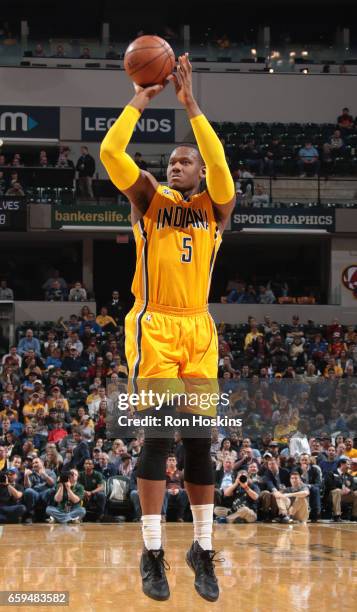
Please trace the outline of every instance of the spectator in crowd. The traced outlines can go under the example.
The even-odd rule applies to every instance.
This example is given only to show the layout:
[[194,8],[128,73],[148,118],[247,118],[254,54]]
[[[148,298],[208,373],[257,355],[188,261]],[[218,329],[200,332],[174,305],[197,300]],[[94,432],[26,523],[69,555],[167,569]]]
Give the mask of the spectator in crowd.
[[230,501],[230,508],[224,507],[215,507],[214,514],[218,517],[226,518],[228,523],[252,523],[257,520],[258,504],[260,490],[258,484],[253,482],[251,478],[248,476],[248,472],[244,470],[240,470],[233,484],[227,487],[224,492],[224,497]]
[[0,472],[0,523],[12,523],[21,522],[26,512],[26,508],[22,502],[23,497],[23,489],[22,485],[18,483],[18,470],[14,467],[10,467],[5,471]]
[[290,474],[290,480],[291,486],[287,487],[282,491],[275,492],[275,499],[279,509],[281,516],[287,518],[286,522],[290,522],[294,519],[300,522],[306,523],[309,515],[309,506],[308,502],[309,496],[309,487],[302,482],[299,471],[292,470]]
[[289,472],[285,468],[281,468],[277,459],[273,457],[271,453],[268,453],[266,467],[263,474],[264,486],[265,490],[261,492],[262,513],[266,518],[269,514],[274,517],[277,516],[279,522],[286,523],[290,522],[286,510],[286,506],[283,506],[277,501],[279,498],[278,494],[286,488],[289,484]]
[[41,43],[37,43],[34,50],[33,55],[35,57],[46,57],[44,49],[42,44]]
[[265,304],[272,304],[276,302],[276,299],[271,289],[263,285],[259,285],[259,293],[257,297],[257,299],[258,303]]
[[310,516],[311,522],[317,522],[321,514],[321,501],[322,479],[322,473],[320,468],[318,465],[314,464],[309,452],[309,454],[301,454],[299,461],[300,473],[302,482],[308,486],[309,490]]
[[14,299],[14,294],[12,289],[7,286],[7,282],[5,279],[1,279],[0,282],[0,300],[5,301],[13,301]]
[[33,519],[39,516],[40,511],[44,509],[49,503],[55,489],[56,479],[55,471],[45,468],[40,458],[35,457],[32,462],[32,469],[25,469],[24,476],[24,485],[25,489],[24,494],[24,502],[26,506],[28,515],[26,519],[26,523],[32,523]]
[[33,351],[37,357],[41,357],[41,348],[39,340],[33,334],[33,330],[29,328],[26,332],[25,337],[21,338],[18,345],[17,350],[18,354],[22,357],[27,357],[30,353],[28,352]]
[[78,481],[78,471],[73,468],[67,473],[65,471],[61,476],[54,498],[54,504],[47,506],[46,513],[49,517],[48,522],[69,523],[67,522],[80,523],[86,513],[85,508],[81,505],[84,497],[84,487]]
[[348,458],[342,456],[338,461],[336,470],[328,473],[326,479],[326,492],[332,503],[333,520],[336,522],[341,522],[342,507],[347,504],[352,504],[352,520],[357,521],[357,485],[354,479],[349,472]]
[[47,167],[49,166],[49,162],[47,157],[47,153],[45,150],[41,150],[40,152],[39,159],[39,166],[42,167]]
[[[96,468],[103,476],[106,481],[107,479],[111,477],[116,475],[118,472],[115,465],[114,464],[109,462],[109,458],[108,453],[104,452],[101,452],[99,448],[99,463],[97,467]],[[95,448],[94,451],[96,450]]]
[[70,289],[68,300],[71,301],[78,302],[82,302],[87,300],[87,293],[85,289],[82,286],[81,282],[77,281],[74,285],[75,286]]
[[15,153],[12,160],[11,165],[14,167],[21,167],[24,165],[22,161],[21,156],[19,153]]
[[311,142],[307,141],[304,146],[299,151],[298,167],[300,172],[300,177],[310,176],[314,176],[318,174],[319,168],[319,154],[317,149],[313,146]]
[[6,472],[7,468],[10,467],[10,460],[8,456],[8,453],[7,446],[1,443],[0,448],[0,473],[4,471]]
[[80,56],[80,59],[89,59],[91,58],[90,49],[88,47],[84,47]]
[[321,458],[318,464],[322,472],[323,481],[325,481],[327,477],[330,472],[335,472],[337,469],[338,460],[336,457],[336,450],[334,445],[330,444],[327,449],[327,458]]
[[73,161],[69,158],[70,153],[70,149],[68,147],[64,147],[62,146],[59,151],[59,155],[56,163],[56,167],[61,168],[70,168],[74,170],[74,165]]
[[[233,462],[232,458],[228,456],[223,459],[223,463],[221,467],[216,471],[215,484],[215,505],[219,506],[224,505],[227,500],[225,500],[224,491],[225,493],[226,488],[230,486],[235,482],[236,474],[233,467]],[[216,452],[213,458],[216,459]],[[212,445],[211,447],[211,455],[212,453]],[[229,506],[229,499],[228,501],[228,508]]]
[[86,459],[90,459],[90,452],[88,444],[81,432],[79,428],[75,428],[72,434],[74,445],[72,457],[68,465],[69,470],[74,467],[78,470],[82,470]]
[[354,126],[354,123],[352,115],[351,115],[348,107],[344,107],[342,110],[342,114],[338,116],[337,121],[338,126],[342,133],[343,134],[349,134],[352,130]]
[[329,142],[323,145],[323,156],[324,162],[329,164],[333,162],[336,156],[340,155],[343,151],[344,147],[344,142],[341,136],[341,130],[335,130],[330,139]]
[[61,277],[60,276],[60,272],[57,270],[53,270],[52,273],[42,286],[42,288],[46,293],[52,286],[54,281],[58,281],[60,285],[62,291],[66,292],[67,290],[67,284],[65,280]]
[[103,475],[94,469],[94,465],[92,459],[89,458],[84,461],[84,471],[80,472],[79,478],[79,482],[84,488],[84,493],[83,502],[87,512],[90,511],[96,518],[97,522],[103,521],[106,501],[104,489],[104,482]]
[[105,56],[106,59],[115,60],[119,59],[119,55],[116,51],[113,45],[109,45],[108,49]]
[[12,182],[11,187],[6,191],[6,195],[8,196],[21,197],[25,196],[25,193],[20,183],[18,182]]
[[283,163],[282,161],[284,154],[280,139],[277,137],[273,137],[271,143],[268,147],[265,153],[264,160],[264,174],[274,177],[282,170]]
[[45,295],[45,299],[48,301],[56,302],[60,301],[64,301],[66,295],[66,291],[62,288],[60,283],[59,280],[54,280],[49,288],[46,292]]
[[350,438],[346,438],[344,442],[345,444],[345,448],[344,455],[348,457],[349,459],[356,458],[357,458],[357,449],[353,447],[353,442],[352,438],[348,437]]
[[91,335],[92,334],[102,335],[102,329],[98,323],[96,321],[95,314],[93,313],[89,313],[86,321],[82,321],[81,326],[80,324],[79,334],[81,338],[84,334],[86,326],[90,328]]
[[96,317],[96,321],[97,323],[100,327],[103,332],[110,332],[115,333],[117,330],[117,325],[114,319],[109,314],[108,316],[108,311],[107,307],[103,306],[100,311],[100,314]]
[[176,456],[173,454],[169,455],[167,459],[166,476],[166,491],[164,503],[164,508],[172,508],[176,510],[177,514],[177,522],[184,522],[184,515],[189,503],[187,494],[183,486],[183,474],[177,468],[177,463]]
[[52,57],[58,58],[62,58],[66,57],[64,46],[64,45],[60,43],[58,44],[57,44],[55,52]]
[[269,195],[261,184],[257,184],[255,188],[254,194],[252,197],[251,201],[252,207],[257,208],[263,207],[264,208],[269,207]]
[[242,148],[244,159],[248,169],[252,172],[262,175],[263,173],[264,165],[263,156],[260,148],[256,144],[255,139],[251,138]]
[[81,197],[86,198],[94,199],[94,195],[92,186],[92,182],[93,176],[95,172],[95,162],[94,158],[90,155],[87,146],[81,146],[81,155],[78,160],[76,165],[76,169],[78,173],[78,178],[80,193]]
[[143,170],[147,170],[147,166],[146,162],[142,159],[142,155],[140,152],[136,152],[134,155],[134,160],[138,167]]
[[108,311],[108,315],[114,319],[118,325],[122,327],[124,325],[124,321],[125,311],[123,302],[120,299],[119,291],[115,290],[112,293],[112,297],[110,301],[107,306]]

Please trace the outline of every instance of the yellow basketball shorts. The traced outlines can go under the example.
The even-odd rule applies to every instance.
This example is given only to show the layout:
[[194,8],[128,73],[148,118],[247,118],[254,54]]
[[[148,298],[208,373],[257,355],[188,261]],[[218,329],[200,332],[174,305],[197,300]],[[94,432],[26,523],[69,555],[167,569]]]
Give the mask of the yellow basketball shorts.
[[[181,412],[190,412],[207,416],[215,416],[218,402],[216,397],[219,392],[217,377],[218,363],[218,341],[216,327],[207,307],[199,309],[184,309],[161,306],[149,302],[145,308],[145,303],[137,300],[125,320],[125,349],[129,372],[129,388],[131,392],[149,388],[162,393],[166,389],[172,393],[185,393],[176,409]],[[137,410],[146,408],[141,406]]]

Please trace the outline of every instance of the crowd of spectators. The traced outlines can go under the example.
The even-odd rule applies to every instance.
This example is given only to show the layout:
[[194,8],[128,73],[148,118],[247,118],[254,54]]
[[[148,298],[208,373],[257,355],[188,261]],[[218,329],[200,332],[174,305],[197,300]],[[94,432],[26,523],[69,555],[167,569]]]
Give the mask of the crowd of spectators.
[[[357,519],[357,331],[356,326],[343,326],[335,319],[327,326],[303,325],[295,315],[290,325],[280,325],[266,317],[261,325],[253,318],[244,326],[219,325],[218,330],[219,356],[219,379],[222,393],[229,394],[229,406],[219,406],[219,415],[243,419],[241,427],[222,426],[212,429],[211,455],[216,477],[215,516],[219,522],[290,521]],[[138,521],[141,515],[136,476],[136,464],[145,435],[140,429],[134,437],[119,439],[108,436],[107,422],[114,391],[125,388],[128,373],[124,354],[123,313],[118,293],[114,291],[113,298],[96,317],[84,307],[81,317],[72,316],[68,322],[62,319],[41,338],[28,329],[2,358],[0,380],[0,522],[69,522],[114,520],[110,507],[127,502],[126,518]],[[176,431],[167,463],[166,488],[161,519],[190,520],[189,504],[184,485],[183,445],[180,433]]]
[[56,169],[69,169],[77,173],[78,182],[79,196],[91,199],[94,198],[92,183],[96,168],[96,163],[94,157],[90,154],[87,146],[81,146],[80,155],[75,165],[70,158],[70,150],[68,146],[61,146],[59,149],[31,151],[23,155],[18,152],[4,154],[0,149],[0,195],[24,196],[26,191],[26,176],[21,170],[26,167]]
[[[236,129],[232,127],[229,133],[217,127],[234,175],[239,170],[239,175],[235,178],[243,180],[243,184],[249,184],[254,176],[275,176],[294,173],[302,177],[314,177],[320,174],[326,176],[337,173],[337,162],[353,162],[356,156],[355,141],[357,122],[350,113],[349,108],[345,107],[337,118],[335,126],[314,126],[308,127],[308,134],[301,134],[305,126],[300,127],[300,134],[298,124],[293,124],[294,130],[292,134],[282,125],[279,134],[274,125],[265,124],[265,131],[262,124],[258,124],[258,131],[254,132],[254,124],[244,127],[244,134],[238,123]],[[321,128],[326,139],[322,139]]]
[[238,277],[234,280],[230,280],[227,285],[226,295],[221,296],[221,303],[236,304],[272,304],[276,303],[283,304],[314,304],[319,302],[320,296],[317,288],[300,285],[293,288],[285,281],[278,276],[265,282],[258,283],[256,279],[248,283],[244,280]]

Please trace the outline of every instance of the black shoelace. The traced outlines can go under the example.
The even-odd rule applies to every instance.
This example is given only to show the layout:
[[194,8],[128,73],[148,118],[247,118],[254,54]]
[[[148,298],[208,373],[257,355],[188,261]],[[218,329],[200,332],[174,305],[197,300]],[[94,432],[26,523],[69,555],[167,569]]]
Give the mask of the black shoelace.
[[149,574],[156,578],[162,578],[164,574],[164,570],[170,570],[170,566],[166,560],[164,559],[164,555],[163,551],[150,551],[149,556],[151,560],[149,571]]
[[219,553],[213,550],[204,550],[199,556],[200,564],[200,568],[203,572],[211,577],[215,577],[214,569],[215,570],[216,563],[221,563],[226,560],[223,558],[218,558],[217,556]]

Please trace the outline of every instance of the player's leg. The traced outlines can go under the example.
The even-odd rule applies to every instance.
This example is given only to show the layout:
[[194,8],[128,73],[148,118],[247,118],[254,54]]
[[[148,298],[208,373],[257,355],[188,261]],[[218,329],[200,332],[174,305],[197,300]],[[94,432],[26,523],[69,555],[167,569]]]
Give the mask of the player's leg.
[[[161,513],[166,485],[166,461],[171,442],[170,438],[150,437],[150,431],[146,431],[144,445],[138,461],[137,476],[138,491],[142,513],[142,530],[144,545],[140,566],[143,590],[149,597],[159,600],[166,600],[169,596],[169,589],[165,573],[165,564],[161,538]],[[162,321],[163,315],[159,313],[142,312],[134,306],[131,312],[127,315],[125,323],[126,338],[125,347],[129,370],[129,375],[133,384],[148,390],[153,389],[163,380],[177,376],[177,366],[171,361],[175,352],[175,346],[171,343],[171,355],[165,339],[161,337],[162,329],[168,331],[169,321]]]
[[[194,534],[193,543],[186,557],[188,563],[195,573],[195,588],[202,597],[210,601],[215,601],[219,595],[219,589],[214,570],[214,562],[215,552],[212,546],[213,514],[214,502],[214,474],[210,451],[211,443],[209,427],[205,431],[196,432],[192,429],[192,437],[183,437],[185,464],[185,486],[190,501],[193,518]],[[185,384],[185,389],[187,393],[206,397],[218,391],[217,378],[218,352],[217,336],[214,323],[209,314],[186,318],[184,324],[186,328],[185,359],[180,372]],[[205,417],[215,415],[215,408],[211,406],[209,400],[206,411],[199,406],[189,411]]]
[[193,519],[194,532],[193,543],[186,557],[188,563],[195,573],[195,588],[200,595],[209,601],[216,601],[219,595],[218,582],[214,572],[214,560],[215,552],[212,547],[213,512],[214,504],[214,475],[210,452],[211,439],[207,438],[183,438],[185,467],[185,486],[190,502]]

